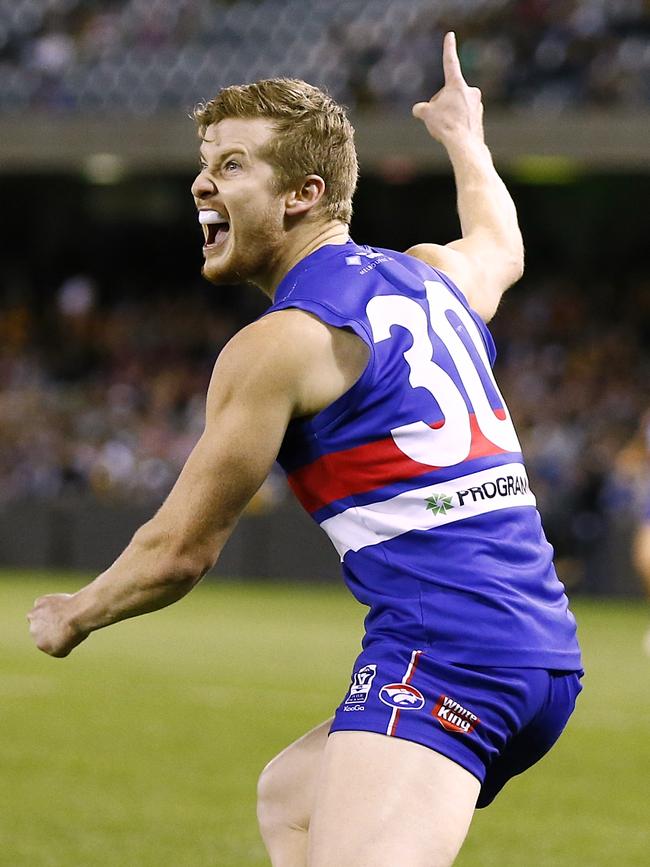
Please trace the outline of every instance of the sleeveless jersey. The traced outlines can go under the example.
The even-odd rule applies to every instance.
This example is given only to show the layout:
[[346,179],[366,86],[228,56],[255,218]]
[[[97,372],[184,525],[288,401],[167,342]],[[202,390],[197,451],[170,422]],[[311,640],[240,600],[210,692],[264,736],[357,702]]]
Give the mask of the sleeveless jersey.
[[295,266],[282,281],[268,313],[289,308],[305,310],[332,326],[351,329],[369,346],[369,362],[357,382],[330,406],[309,419],[296,419],[289,424],[278,458],[299,501],[330,538],[340,555],[345,581],[356,598],[369,607],[364,645],[387,639],[428,647],[441,658],[459,664],[580,669],[575,623],[552,563],[553,548],[546,541],[511,418],[491,371],[496,352],[489,331],[448,276],[405,254],[349,243],[322,247]]

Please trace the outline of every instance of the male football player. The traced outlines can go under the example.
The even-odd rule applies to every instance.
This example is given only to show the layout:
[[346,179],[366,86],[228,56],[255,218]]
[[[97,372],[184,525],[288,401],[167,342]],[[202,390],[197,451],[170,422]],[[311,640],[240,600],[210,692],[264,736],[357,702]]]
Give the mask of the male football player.
[[41,597],[30,614],[32,635],[41,651],[64,657],[95,629],[170,604],[188,592],[214,563],[246,504],[279,459],[299,500],[330,537],[340,555],[346,584],[369,609],[362,652],[353,667],[351,686],[332,717],[272,760],[259,779],[258,819],[274,867],[444,867],[455,860],[476,806],[486,806],[508,779],[536,762],[556,741],[575,706],[581,666],[575,626],[544,535],[512,421],[491,372],[495,349],[485,324],[493,315],[504,291],[523,274],[523,248],[515,208],[483,140],[481,92],[465,84],[451,32],[443,46],[444,86],[429,102],[417,103],[412,112],[447,150],[455,175],[462,237],[446,246],[422,243],[403,253],[357,245],[347,235],[357,168],[352,129],[340,105],[304,82],[281,79],[227,88],[197,110],[202,167],[191,188],[205,236],[203,274],[214,284],[252,281],[272,302],[266,314],[233,337],[216,363],[208,393],[205,430],[166,501],[110,568],[79,592]]

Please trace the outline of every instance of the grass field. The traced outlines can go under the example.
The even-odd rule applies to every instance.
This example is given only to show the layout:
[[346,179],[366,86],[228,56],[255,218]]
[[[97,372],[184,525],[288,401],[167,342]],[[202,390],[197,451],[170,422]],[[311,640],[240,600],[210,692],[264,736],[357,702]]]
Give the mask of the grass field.
[[[329,715],[347,688],[350,668],[358,649],[363,610],[340,589],[290,586],[204,584],[176,606],[95,634],[66,660],[52,660],[31,647],[23,615],[36,595],[80,587],[79,577],[0,574],[0,764],[0,865],[11,867],[246,867],[268,864],[255,825],[254,797],[257,774],[274,752]],[[478,814],[457,865],[461,867],[638,867],[650,865],[650,660],[641,656],[640,641],[650,617],[643,603],[579,601],[576,605],[588,673],[576,715],[559,745],[534,771],[511,783],[491,808]]]

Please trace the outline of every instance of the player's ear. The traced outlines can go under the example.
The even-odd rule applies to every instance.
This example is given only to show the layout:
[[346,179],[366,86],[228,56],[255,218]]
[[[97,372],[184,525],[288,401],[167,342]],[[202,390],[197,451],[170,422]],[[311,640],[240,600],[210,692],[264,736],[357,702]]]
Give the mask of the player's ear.
[[305,213],[311,209],[320,201],[324,194],[325,190],[325,182],[319,175],[308,175],[303,182],[301,187],[290,190],[286,195],[285,204],[285,211],[288,216],[296,216],[300,214]]

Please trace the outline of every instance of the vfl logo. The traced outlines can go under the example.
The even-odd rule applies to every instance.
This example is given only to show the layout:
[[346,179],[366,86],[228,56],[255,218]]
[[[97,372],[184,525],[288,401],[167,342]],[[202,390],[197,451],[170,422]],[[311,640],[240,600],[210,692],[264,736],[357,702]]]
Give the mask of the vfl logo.
[[442,694],[432,712],[432,716],[437,719],[446,731],[465,734],[470,734],[481,721],[477,716],[454,700]]
[[425,699],[421,692],[416,688],[409,684],[401,683],[392,683],[383,685],[379,693],[379,697],[382,702],[388,706],[406,710],[419,710],[425,705]]
[[366,701],[372,685],[377,669],[377,664],[370,664],[364,666],[353,674],[353,677],[349,695],[344,704],[360,704]]

